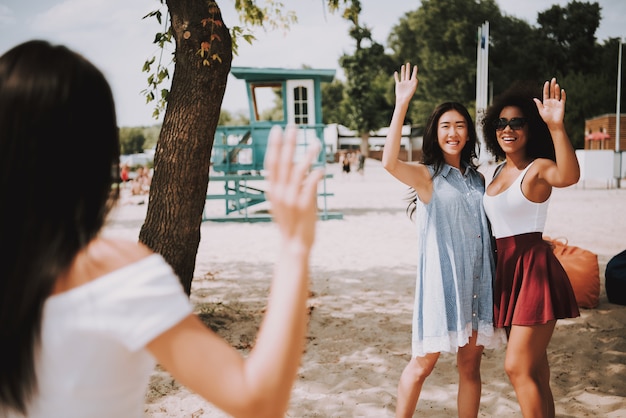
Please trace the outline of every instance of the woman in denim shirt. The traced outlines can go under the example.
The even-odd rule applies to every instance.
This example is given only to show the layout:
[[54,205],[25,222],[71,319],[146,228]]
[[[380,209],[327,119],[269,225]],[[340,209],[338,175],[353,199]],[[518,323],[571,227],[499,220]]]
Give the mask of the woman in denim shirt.
[[424,381],[429,376],[442,352],[457,353],[457,365],[459,372],[458,406],[459,416],[474,417],[478,415],[481,392],[480,366],[483,349],[497,347],[504,338],[503,334],[494,334],[493,315],[492,282],[494,267],[488,222],[482,204],[485,180],[475,167],[477,136],[471,116],[463,105],[453,102],[443,103],[435,109],[428,119],[423,138],[423,158],[421,163],[404,162],[398,159],[402,127],[409,103],[418,86],[417,67],[407,63],[394,73],[396,98],[396,103],[383,154],[383,165],[388,172],[411,188],[414,194],[407,210],[417,225],[417,273],[413,319],[412,357],[399,379],[396,417],[409,417],[413,416]]

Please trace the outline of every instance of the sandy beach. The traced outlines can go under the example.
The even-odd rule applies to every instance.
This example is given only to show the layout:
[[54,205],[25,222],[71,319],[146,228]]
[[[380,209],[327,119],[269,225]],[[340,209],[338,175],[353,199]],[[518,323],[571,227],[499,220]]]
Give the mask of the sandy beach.
[[[290,403],[288,417],[393,417],[398,379],[410,356],[411,321],[415,275],[415,229],[405,213],[407,188],[386,173],[378,160],[367,160],[363,176],[354,171],[345,176],[336,163],[326,167],[333,178],[327,179],[327,210],[343,213],[343,219],[319,221],[311,266],[310,322],[306,349]],[[605,184],[578,185],[554,191],[544,235],[566,238],[569,243],[592,251],[598,255],[601,277],[600,305],[594,309],[582,309],[580,318],[559,321],[549,348],[553,390],[558,417],[626,417],[626,307],[609,303],[604,289],[604,270],[609,259],[626,248],[626,189],[607,189]],[[245,354],[252,345],[265,303],[275,256],[275,231],[272,223],[203,222],[191,298],[197,310],[217,332]],[[224,417],[228,416],[178,384],[157,365],[146,397],[145,417]],[[481,368],[483,385],[479,417],[521,417],[514,392],[503,370],[504,349],[485,351]],[[454,355],[443,355],[425,385],[415,415],[439,418],[456,417],[457,376]],[[108,234],[137,240],[147,204],[136,204],[145,197],[124,197],[106,229]],[[212,202],[207,212],[222,215],[224,202]],[[268,210],[262,204],[252,210]]]

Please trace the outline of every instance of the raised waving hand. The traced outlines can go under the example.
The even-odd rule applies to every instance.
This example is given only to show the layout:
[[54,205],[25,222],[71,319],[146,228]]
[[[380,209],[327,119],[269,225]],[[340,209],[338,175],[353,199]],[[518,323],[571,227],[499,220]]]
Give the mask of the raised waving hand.
[[267,193],[271,207],[273,218],[279,229],[284,244],[302,245],[306,250],[312,246],[315,234],[315,224],[317,217],[317,185],[322,176],[322,169],[316,169],[309,172],[309,168],[315,161],[320,150],[320,144],[315,144],[308,148],[305,157],[296,163],[293,162],[296,145],[297,128],[289,126],[284,135],[280,127],[275,127],[271,130],[265,161],[265,168],[268,172],[269,188]]
[[408,103],[417,89],[418,83],[417,75],[418,71],[418,67],[416,66],[411,67],[409,63],[402,65],[400,71],[394,72],[395,86],[396,104],[404,103]]
[[534,100],[537,106],[540,115],[549,128],[552,129],[563,124],[564,118],[566,95],[565,90],[561,89],[555,78],[550,79],[552,80],[544,82],[543,93],[543,102],[536,98]]

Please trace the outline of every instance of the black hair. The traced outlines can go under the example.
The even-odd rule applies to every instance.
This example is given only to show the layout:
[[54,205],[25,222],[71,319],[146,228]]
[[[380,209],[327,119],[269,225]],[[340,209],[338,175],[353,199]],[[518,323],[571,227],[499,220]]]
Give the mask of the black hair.
[[103,74],[83,57],[63,46],[54,46],[45,41],[33,40],[16,46],[0,57],[0,193],[3,197],[0,204],[0,339],[3,343],[3,354],[0,359],[0,411],[12,409],[26,415],[28,402],[37,392],[35,357],[40,341],[43,307],[59,276],[67,271],[75,257],[98,233],[118,196],[115,184],[119,168],[119,140],[112,92]]
[[517,81],[501,94],[497,96],[488,108],[482,121],[482,128],[485,145],[492,155],[499,161],[504,160],[506,155],[498,143],[494,124],[500,117],[500,113],[504,107],[511,106],[519,108],[527,122],[528,132],[526,147],[526,155],[532,159],[541,158],[547,158],[555,161],[555,151],[551,135],[547,126],[541,117],[533,98],[536,97],[536,92],[542,90],[535,83],[524,81]]
[[[433,177],[437,176],[441,171],[445,163],[444,155],[438,140],[438,126],[441,116],[447,112],[453,110],[459,112],[463,117],[467,125],[468,135],[467,141],[461,152],[461,164],[471,167],[475,169],[478,151],[477,148],[478,143],[476,129],[473,120],[466,107],[457,102],[444,102],[435,108],[428,118],[423,134],[422,155],[421,163],[433,166],[434,171]],[[415,190],[411,189],[408,198],[409,204],[407,208],[407,212],[411,218],[415,211],[415,207],[417,199],[417,194]]]

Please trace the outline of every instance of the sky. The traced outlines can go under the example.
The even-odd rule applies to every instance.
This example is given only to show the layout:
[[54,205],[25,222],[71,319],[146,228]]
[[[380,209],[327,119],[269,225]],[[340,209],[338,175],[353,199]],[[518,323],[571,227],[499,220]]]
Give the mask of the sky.
[[[0,55],[19,43],[32,39],[46,39],[53,43],[63,44],[80,53],[102,70],[111,85],[116,102],[119,126],[149,126],[161,122],[152,117],[154,107],[141,93],[147,86],[147,74],[140,71],[145,61],[160,52],[152,42],[155,34],[163,29],[155,19],[141,19],[148,13],[160,8],[165,14],[166,8],[157,0],[0,0]],[[329,13],[323,0],[283,0],[285,7],[296,12],[298,20],[288,31],[266,32],[260,29],[255,32],[256,39],[251,46],[241,39],[238,55],[234,56],[232,66],[300,68],[304,65],[319,69],[335,69],[337,78],[344,79],[338,62],[341,56],[354,51],[354,43],[348,34],[349,24],[338,15]],[[361,0],[362,9],[361,22],[372,29],[373,40],[385,45],[392,27],[407,13],[420,7],[420,0]],[[626,0],[595,0],[600,4],[602,17],[596,36],[600,43],[610,38],[626,38]],[[517,17],[535,26],[537,14],[555,4],[566,5],[568,0],[496,0],[503,14]],[[243,112],[247,115],[247,100],[244,82],[230,75],[222,107],[234,113]],[[238,24],[233,0],[218,0],[226,25],[230,27]]]

